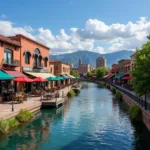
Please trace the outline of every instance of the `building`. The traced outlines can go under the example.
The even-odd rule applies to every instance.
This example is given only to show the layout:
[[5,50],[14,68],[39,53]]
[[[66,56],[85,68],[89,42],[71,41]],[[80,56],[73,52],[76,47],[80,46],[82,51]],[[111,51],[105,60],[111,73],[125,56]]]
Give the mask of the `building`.
[[78,66],[79,64],[78,68],[78,72],[80,76],[86,76],[88,72],[91,72],[92,71],[92,67],[88,64],[82,64],[82,60],[80,59],[79,58],[79,62]]
[[134,54],[130,56],[131,60],[131,65],[130,70],[133,71],[134,66],[134,62],[136,54],[135,52]]
[[119,71],[118,66],[118,64],[113,64],[112,66],[111,73],[115,75],[119,74],[118,73],[118,69]]
[[124,74],[130,74],[131,68],[130,70],[131,66],[131,60],[130,60],[124,63]]
[[118,73],[121,74],[126,74],[125,66],[127,63],[127,67],[129,62],[130,64],[130,60],[123,59],[119,61],[118,62]]
[[[66,63],[60,61],[54,60],[52,60],[48,63],[50,64],[50,68],[53,68],[54,72],[53,70],[55,76],[65,75],[69,75],[70,73],[70,65],[69,65]],[[52,66],[54,67],[51,67]]]
[[107,66],[105,57],[98,57],[96,60],[96,68],[105,67]]
[[1,69],[6,70],[13,70],[11,71],[15,70],[13,71],[17,70],[19,71],[21,70],[20,65],[20,56],[21,46],[20,42],[12,40],[2,35],[0,35],[0,57]]
[[9,38],[13,40],[17,41],[21,43],[20,61],[21,70],[20,68],[20,70],[25,73],[35,77],[39,76],[45,78],[49,77],[50,75],[49,58],[49,54],[50,48],[49,48],[46,46],[27,37],[23,35],[19,34],[18,35],[10,37]]

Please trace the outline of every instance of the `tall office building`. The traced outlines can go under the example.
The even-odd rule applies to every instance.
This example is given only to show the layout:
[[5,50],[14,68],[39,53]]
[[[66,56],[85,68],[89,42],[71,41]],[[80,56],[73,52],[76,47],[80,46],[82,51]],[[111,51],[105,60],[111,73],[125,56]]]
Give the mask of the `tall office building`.
[[105,57],[98,57],[96,60],[96,68],[105,67],[107,66]]

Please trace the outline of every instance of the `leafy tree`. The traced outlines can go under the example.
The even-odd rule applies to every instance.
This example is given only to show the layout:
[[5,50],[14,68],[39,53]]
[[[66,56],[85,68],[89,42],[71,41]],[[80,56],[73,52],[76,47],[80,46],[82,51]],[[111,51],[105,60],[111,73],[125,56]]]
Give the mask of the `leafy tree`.
[[96,71],[96,74],[97,78],[101,78],[107,74],[108,70],[106,67],[100,67],[102,68],[98,68]]
[[143,45],[142,46],[141,48],[136,50],[135,62],[134,62],[135,64],[134,69],[132,73],[133,79],[133,86],[134,90],[137,94],[138,95],[140,96],[145,95],[145,108],[146,106],[146,96],[150,91],[150,83],[149,85],[150,81],[150,39],[148,35],[148,37],[149,41]]
[[71,69],[70,71],[70,75],[77,77],[81,77],[80,76],[75,70]]

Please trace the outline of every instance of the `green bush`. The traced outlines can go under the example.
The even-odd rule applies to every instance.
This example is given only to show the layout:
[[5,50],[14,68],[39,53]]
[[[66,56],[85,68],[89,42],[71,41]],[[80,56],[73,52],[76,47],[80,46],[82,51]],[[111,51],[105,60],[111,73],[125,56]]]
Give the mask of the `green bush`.
[[9,126],[8,120],[0,120],[0,133],[3,133],[1,134],[7,133],[10,127]]
[[73,91],[74,91],[76,95],[80,93],[80,90],[78,89],[73,89]]
[[113,94],[116,94],[116,90],[117,89],[113,88],[111,90]]
[[16,116],[16,119],[21,123],[25,122],[33,118],[33,113],[32,113],[25,109],[21,109],[23,110],[20,110],[19,114]]
[[131,106],[129,110],[129,114],[132,120],[139,121],[141,121],[142,113],[141,109],[138,105],[135,105]]
[[122,94],[119,92],[117,92],[116,95],[117,100],[122,100]]
[[110,85],[106,85],[106,88],[109,89],[110,89]]
[[72,97],[76,95],[75,94],[74,90],[70,90],[67,95],[68,97]]
[[12,119],[8,119],[8,123],[10,128],[14,127],[19,125],[19,123],[17,119],[15,118],[10,118]]

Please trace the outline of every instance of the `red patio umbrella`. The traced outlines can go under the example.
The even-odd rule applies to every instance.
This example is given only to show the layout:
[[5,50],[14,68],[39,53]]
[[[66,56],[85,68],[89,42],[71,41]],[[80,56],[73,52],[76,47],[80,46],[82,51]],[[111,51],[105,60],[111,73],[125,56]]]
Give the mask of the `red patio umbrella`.
[[12,81],[17,82],[33,82],[33,80],[29,78],[23,76],[21,77],[16,78]]
[[92,76],[92,78],[96,78],[96,76]]
[[40,77],[36,77],[38,78],[33,79],[33,82],[45,82],[48,81]]
[[129,76],[126,76],[121,79],[125,80],[131,80],[133,79]]

